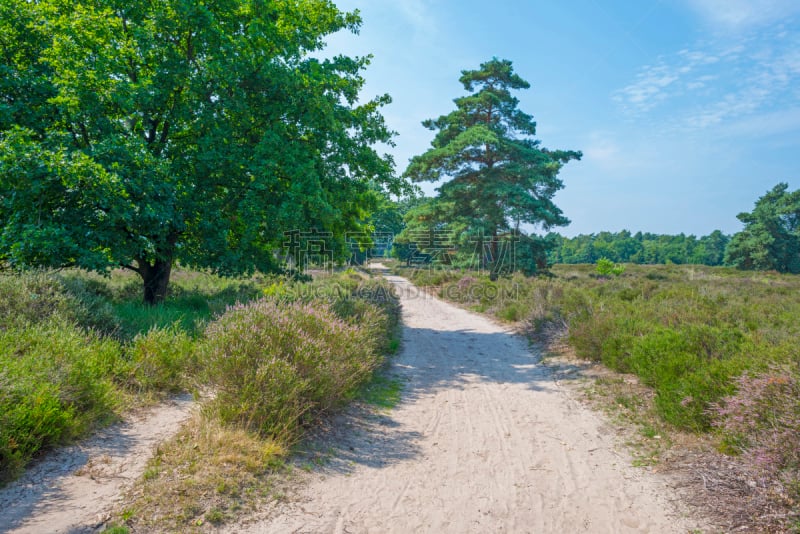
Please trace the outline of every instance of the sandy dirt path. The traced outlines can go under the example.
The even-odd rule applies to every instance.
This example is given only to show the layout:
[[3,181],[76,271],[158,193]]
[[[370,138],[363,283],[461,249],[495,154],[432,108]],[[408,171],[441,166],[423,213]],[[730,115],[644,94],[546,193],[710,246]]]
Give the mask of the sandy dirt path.
[[104,524],[113,506],[118,503],[124,488],[141,476],[155,446],[177,432],[188,418],[195,404],[189,395],[173,400],[102,430],[85,442],[57,450],[30,467],[21,478],[0,491],[0,533],[56,534],[63,533],[73,534],[93,532]]
[[269,511],[267,519],[234,526],[230,532],[269,533],[406,533],[417,532],[444,533],[561,533],[688,532],[694,525],[676,511],[676,498],[664,479],[631,465],[631,458],[615,444],[612,433],[599,416],[573,399],[569,391],[561,388],[524,339],[485,318],[433,298],[400,277],[387,276],[403,300],[403,351],[394,361],[392,372],[406,383],[400,405],[384,414],[344,416],[341,428],[320,445],[331,457],[326,465],[312,471],[310,483],[299,490],[299,495]]

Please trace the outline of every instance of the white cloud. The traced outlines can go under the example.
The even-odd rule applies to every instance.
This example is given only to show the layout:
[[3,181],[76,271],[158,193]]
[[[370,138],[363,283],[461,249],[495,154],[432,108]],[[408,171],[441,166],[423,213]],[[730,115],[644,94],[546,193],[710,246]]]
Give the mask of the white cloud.
[[[800,31],[795,24],[781,24],[783,32],[761,31],[737,37],[732,46],[729,39],[699,43],[695,47],[681,50],[674,54],[659,57],[655,64],[642,67],[634,82],[614,93],[613,98],[630,117],[660,120],[670,130],[699,130],[728,125],[754,117],[800,106]],[[738,0],[731,0],[732,8],[739,6]],[[712,0],[703,0],[707,5],[713,4]]]
[[588,146],[583,151],[586,160],[596,161],[600,163],[609,163],[616,162],[620,153],[620,149],[616,142],[608,138],[604,135],[594,134]]
[[719,62],[720,58],[716,55],[699,50],[691,50],[683,49],[673,58],[660,57],[657,64],[643,67],[637,77],[635,82],[623,88],[614,95],[614,99],[629,111],[637,113],[647,112],[655,108],[662,102],[677,95],[703,88],[714,76],[707,74],[692,75],[697,71]]
[[639,111],[648,111],[656,106],[659,102],[667,97],[667,88],[678,79],[678,75],[673,71],[663,64],[655,67],[645,67],[644,71],[637,76],[637,81],[621,90],[618,99],[623,99],[631,106]]
[[707,23],[720,30],[731,31],[740,31],[781,21],[800,13],[800,3],[796,0],[686,0],[689,6],[704,18]]

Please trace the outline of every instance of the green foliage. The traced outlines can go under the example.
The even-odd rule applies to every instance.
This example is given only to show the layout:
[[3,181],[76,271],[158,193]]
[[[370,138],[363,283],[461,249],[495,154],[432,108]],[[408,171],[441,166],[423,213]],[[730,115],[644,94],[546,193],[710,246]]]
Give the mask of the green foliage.
[[[481,65],[478,70],[462,71],[461,82],[470,95],[455,99],[456,110],[438,118],[425,121],[423,125],[436,133],[430,150],[412,159],[404,175],[415,181],[437,181],[446,177],[451,179],[439,187],[440,196],[421,211],[409,215],[411,220],[426,222],[428,231],[446,231],[463,249],[466,243],[473,243],[469,253],[475,255],[476,240],[479,235],[475,268],[488,264],[495,271],[513,266],[503,257],[501,241],[504,234],[519,233],[519,223],[538,225],[544,229],[567,224],[568,220],[551,200],[563,184],[558,176],[561,167],[571,160],[581,158],[580,152],[544,149],[534,137],[536,125],[532,117],[517,109],[518,100],[511,95],[511,90],[526,89],[531,85],[515,73],[510,61],[495,58]],[[535,271],[538,263],[536,259],[525,263],[526,270]]]
[[0,331],[0,484],[7,482],[40,450],[60,444],[84,433],[98,422],[111,417],[115,406],[112,378],[120,363],[120,347],[116,342],[83,332],[61,321],[50,321],[34,325],[12,328]]
[[[209,314],[209,303],[201,311],[179,303],[224,300],[224,306],[255,292],[253,282],[227,280],[198,273],[178,272],[175,298],[186,315],[183,327],[173,325],[175,313],[163,313],[165,326],[148,330],[171,301],[160,307],[146,307],[134,301],[137,290],[131,291],[131,276],[119,274],[106,278],[78,271],[65,271],[59,273],[37,272],[0,276],[0,484],[13,478],[34,455],[82,435],[113,417],[120,402],[132,392],[150,395],[177,391],[193,386],[190,376],[195,369],[194,342],[191,337],[196,324]],[[145,319],[133,316],[136,308],[146,315]]]
[[342,30],[358,31],[358,13],[343,13],[327,0],[261,3],[238,0],[222,3],[195,3],[182,1],[106,3],[92,0],[23,2],[0,0],[0,32],[4,36],[0,61],[0,213],[0,261],[13,266],[77,266],[102,272],[121,265],[140,275],[148,304],[165,299],[173,262],[207,268],[226,274],[276,270],[275,252],[281,250],[284,230],[315,228],[333,233],[343,257],[342,235],[361,228],[386,191],[399,193],[404,185],[392,175],[392,158],[378,155],[371,146],[392,139],[379,110],[391,100],[386,95],[358,104],[368,57],[317,59],[324,37]]
[[135,337],[128,351],[127,358],[127,385],[139,391],[175,392],[189,389],[193,386],[191,376],[197,369],[195,344],[186,332],[174,327],[172,328],[153,328],[145,334],[140,334]]
[[788,184],[780,183],[757,200],[754,210],[749,213],[741,213],[736,217],[746,225],[743,230],[733,236],[726,252],[726,263],[745,270],[775,270],[779,272],[800,273],[800,190],[788,193]]
[[234,306],[208,327],[204,361],[209,379],[215,386],[217,393],[212,408],[223,420],[243,424],[264,434],[290,440],[298,435],[303,414],[333,408],[352,395],[359,384],[368,377],[381,360],[366,330],[337,317],[328,305],[318,301],[313,305],[297,303],[287,304],[261,300],[245,305]]
[[16,327],[20,327],[54,317],[72,317],[74,303],[64,291],[62,284],[50,274],[42,273],[30,273],[20,276],[0,276],[0,330]]
[[624,273],[625,269],[624,265],[616,264],[610,260],[606,258],[601,258],[596,262],[595,271],[599,276],[607,277],[610,276],[619,276]]
[[[56,273],[30,273],[0,276],[0,484],[12,479],[34,455],[78,437],[114,417],[116,411],[135,397],[138,405],[165,394],[227,381],[236,384],[239,376],[257,376],[239,396],[220,396],[212,410],[230,420],[242,421],[241,414],[249,410],[243,399],[258,407],[264,395],[273,400],[275,428],[296,429],[308,405],[316,412],[334,408],[354,395],[360,382],[370,377],[384,354],[397,346],[396,331],[400,315],[399,304],[387,282],[350,271],[311,283],[294,282],[285,278],[224,278],[206,273],[176,270],[172,294],[159,306],[149,307],[137,302],[133,273],[116,271],[109,277],[73,270]],[[264,324],[266,331],[246,330],[238,341],[249,347],[233,362],[260,362],[257,354],[277,355],[279,360],[260,367],[217,366],[230,374],[212,373],[201,348],[234,346],[237,329],[225,330],[226,320],[238,326]],[[207,329],[206,322],[238,302],[251,301],[266,292],[271,293],[273,315],[249,317],[236,314],[247,305],[236,305]],[[285,323],[266,324],[274,317],[284,317]]]
[[568,238],[555,234],[547,235],[554,243],[548,256],[552,263],[578,264],[583,263],[594,263],[603,257],[618,263],[655,264],[695,264],[715,266],[722,265],[726,248],[730,238],[718,230],[698,239],[692,235],[662,235],[638,232],[632,235],[627,229],[617,233],[605,232]]

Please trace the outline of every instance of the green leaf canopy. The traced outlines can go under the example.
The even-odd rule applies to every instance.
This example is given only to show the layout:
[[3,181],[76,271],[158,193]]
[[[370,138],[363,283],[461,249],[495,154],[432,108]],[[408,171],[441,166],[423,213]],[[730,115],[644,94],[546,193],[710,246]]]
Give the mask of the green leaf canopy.
[[726,263],[747,270],[773,270],[786,273],[800,273],[800,190],[792,192],[788,191],[788,183],[779,183],[774,188],[758,199],[752,212],[740,213],[737,217],[744,225],[744,229],[733,236],[726,250]]
[[436,119],[424,121],[423,125],[436,133],[430,150],[412,159],[404,175],[415,181],[447,181],[438,188],[441,206],[448,206],[447,220],[462,219],[470,229],[496,238],[500,232],[519,231],[520,222],[535,225],[544,229],[569,224],[568,220],[551,199],[564,184],[557,176],[563,165],[574,159],[580,159],[582,153],[575,151],[547,150],[535,139],[536,127],[533,117],[518,109],[519,100],[510,94],[512,90],[527,89],[530,85],[514,72],[511,61],[494,58],[474,70],[463,71],[460,80],[469,95],[454,100],[457,109]]
[[370,58],[318,58],[325,36],[341,30],[358,31],[359,13],[343,13],[327,0],[163,0],[0,1],[0,260],[15,266],[79,266],[100,271],[119,265],[139,272],[144,279],[145,301],[154,302],[164,297],[172,262],[229,273],[275,269],[275,251],[281,247],[284,231],[315,228],[338,236],[361,227],[384,191],[399,192],[404,185],[394,175],[391,157],[377,154],[373,145],[392,141],[379,109],[391,101],[387,95],[362,104],[357,99],[364,82],[360,75]]

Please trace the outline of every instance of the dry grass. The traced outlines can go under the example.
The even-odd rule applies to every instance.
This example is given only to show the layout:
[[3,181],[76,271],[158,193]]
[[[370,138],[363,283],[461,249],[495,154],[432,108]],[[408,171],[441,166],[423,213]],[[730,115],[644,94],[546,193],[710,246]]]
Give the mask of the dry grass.
[[786,496],[779,486],[754,476],[752,468],[738,457],[727,456],[711,450],[686,451],[669,465],[670,469],[683,475],[685,489],[692,498],[692,502],[702,510],[725,532],[784,533],[800,533],[800,523],[792,508],[796,503],[786,501]]
[[280,497],[282,493],[280,486],[287,479],[276,475],[284,469],[283,459],[288,452],[278,443],[243,430],[223,426],[214,419],[196,414],[173,439],[158,446],[142,477],[129,491],[124,500],[126,508],[116,511],[115,523],[128,527],[133,532],[207,532]]

